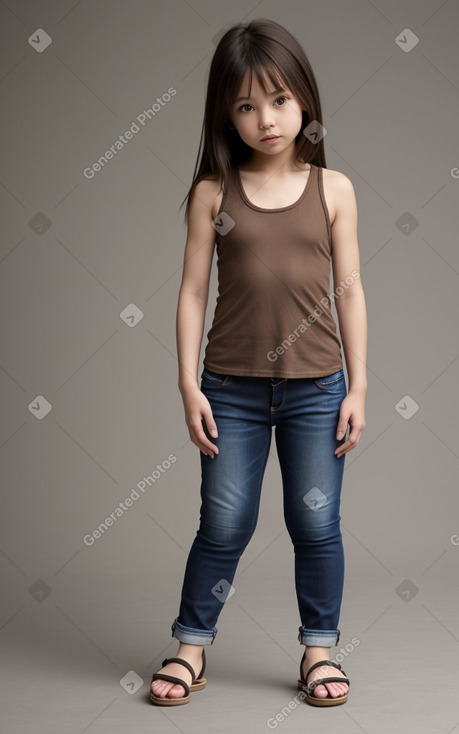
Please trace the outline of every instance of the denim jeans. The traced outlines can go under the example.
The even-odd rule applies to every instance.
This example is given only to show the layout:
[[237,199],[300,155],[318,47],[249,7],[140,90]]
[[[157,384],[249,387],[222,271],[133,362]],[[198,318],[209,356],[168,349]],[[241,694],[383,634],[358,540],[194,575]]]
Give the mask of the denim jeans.
[[340,524],[340,499],[345,457],[337,458],[333,452],[345,439],[335,438],[341,402],[348,393],[343,369],[322,378],[278,378],[223,375],[204,369],[201,376],[201,389],[210,402],[219,435],[217,439],[211,439],[220,449],[213,459],[201,452],[201,498],[200,523],[187,560],[178,615],[172,624],[172,636],[185,643],[204,645],[213,643],[217,632],[216,622],[230,591],[239,560],[255,529],[258,517],[261,488],[271,442],[273,425],[283,487],[283,511],[286,526],[294,547],[295,569],[295,587],[301,623],[298,639],[302,644],[330,647],[338,643],[340,633],[338,626],[344,579],[344,557]]

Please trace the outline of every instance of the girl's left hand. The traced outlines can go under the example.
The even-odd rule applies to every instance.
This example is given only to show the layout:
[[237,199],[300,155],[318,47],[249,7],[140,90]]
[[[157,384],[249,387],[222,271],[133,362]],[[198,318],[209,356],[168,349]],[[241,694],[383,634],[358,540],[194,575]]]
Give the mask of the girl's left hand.
[[336,434],[336,439],[341,440],[345,434],[349,423],[350,431],[347,440],[336,449],[334,453],[339,458],[344,454],[351,450],[358,444],[362,432],[365,427],[365,394],[349,391],[347,395],[343,400],[340,407],[340,414]]

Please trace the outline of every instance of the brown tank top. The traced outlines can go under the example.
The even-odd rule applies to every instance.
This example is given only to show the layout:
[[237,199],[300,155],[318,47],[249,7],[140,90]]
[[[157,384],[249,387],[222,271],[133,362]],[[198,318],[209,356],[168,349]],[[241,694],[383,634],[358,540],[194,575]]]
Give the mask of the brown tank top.
[[264,209],[251,203],[244,191],[238,168],[233,169],[215,221],[218,277],[218,297],[204,357],[204,366],[212,371],[231,375],[281,377],[318,377],[333,373],[343,367],[341,347],[331,310],[330,283],[331,233],[329,215],[324,196],[322,167],[311,164],[306,185],[299,199],[291,205],[273,209]]

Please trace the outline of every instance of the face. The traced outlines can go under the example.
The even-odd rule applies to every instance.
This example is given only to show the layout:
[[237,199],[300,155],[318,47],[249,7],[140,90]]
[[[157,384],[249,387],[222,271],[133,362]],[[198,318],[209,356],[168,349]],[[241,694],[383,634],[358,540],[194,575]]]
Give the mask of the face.
[[[232,106],[230,119],[243,141],[256,151],[270,155],[279,153],[292,144],[302,127],[302,109],[290,90],[286,89],[276,90],[268,79],[268,94],[264,93],[255,75],[253,75],[250,99],[248,99],[248,72],[237,95],[237,99]],[[268,135],[279,136],[271,142],[262,141]]]

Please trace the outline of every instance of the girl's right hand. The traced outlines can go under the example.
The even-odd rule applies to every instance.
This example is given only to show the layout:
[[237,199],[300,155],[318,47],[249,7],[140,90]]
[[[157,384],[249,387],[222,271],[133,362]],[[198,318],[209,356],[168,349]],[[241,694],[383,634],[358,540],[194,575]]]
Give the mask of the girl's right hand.
[[182,396],[185,412],[185,421],[188,428],[190,437],[192,441],[204,454],[214,458],[215,454],[219,453],[218,447],[209,440],[205,433],[202,421],[204,420],[208,433],[213,437],[217,438],[218,432],[209,401],[197,385],[182,392]]

